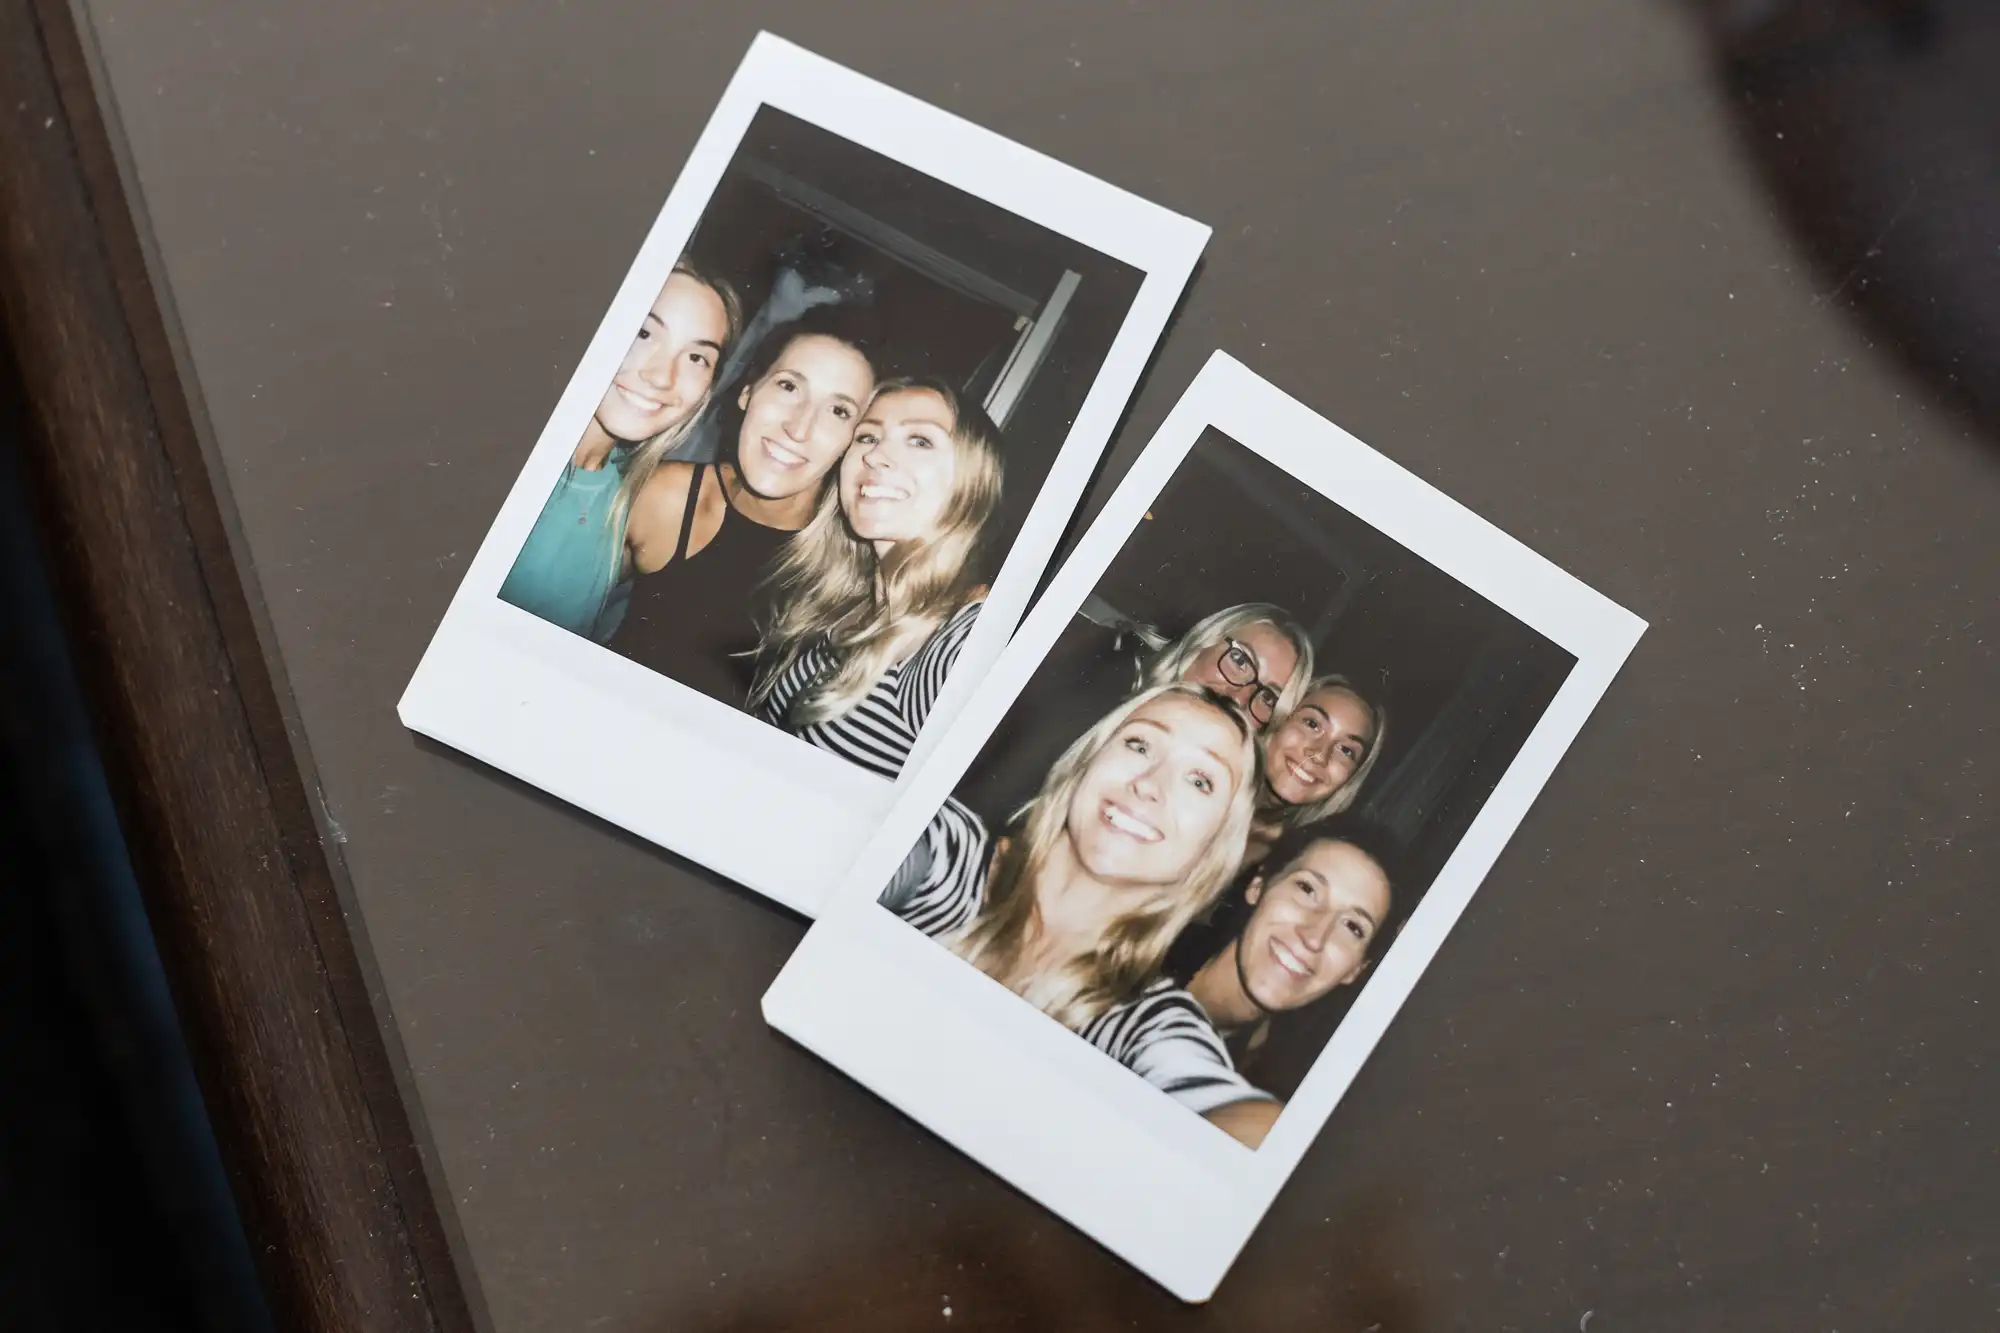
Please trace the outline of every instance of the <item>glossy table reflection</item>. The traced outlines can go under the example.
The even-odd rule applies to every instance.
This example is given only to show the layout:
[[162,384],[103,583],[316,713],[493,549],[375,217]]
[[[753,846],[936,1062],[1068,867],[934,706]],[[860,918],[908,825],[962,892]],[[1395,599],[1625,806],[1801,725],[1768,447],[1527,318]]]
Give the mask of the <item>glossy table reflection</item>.
[[[2000,1083],[1992,1066],[1996,831],[2000,298],[1999,106],[1977,72],[2000,67],[2000,26],[1975,4],[1203,5],[1192,0],[739,6],[90,0],[81,9],[205,455],[367,996],[342,1017],[379,1038],[383,1069],[353,1074],[387,1141],[387,1189],[415,1234],[422,1280],[356,1302],[416,1301],[439,1326],[529,1330],[974,1329],[1957,1329],[2000,1323]],[[804,923],[400,728],[392,704],[726,78],[762,26],[1215,226],[1209,253],[1116,441],[1100,497],[1218,344],[1651,622],[1652,630],[1211,1307],[1189,1310],[761,1023],[756,1002]]]

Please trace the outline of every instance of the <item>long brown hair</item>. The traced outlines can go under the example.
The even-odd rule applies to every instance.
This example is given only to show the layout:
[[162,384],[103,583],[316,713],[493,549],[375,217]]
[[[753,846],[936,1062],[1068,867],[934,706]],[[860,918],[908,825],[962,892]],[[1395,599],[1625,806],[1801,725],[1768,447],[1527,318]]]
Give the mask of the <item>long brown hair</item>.
[[[1172,682],[1134,694],[1071,744],[1051,767],[1038,794],[1015,814],[1006,846],[988,881],[979,915],[947,945],[958,954],[1070,1028],[1079,1028],[1137,992],[1159,969],[1172,942],[1230,883],[1241,860],[1252,818],[1259,759],[1255,725],[1239,706],[1198,686]],[[1241,775],[1222,824],[1180,883],[1162,888],[1124,915],[1107,923],[1099,945],[1090,952],[1040,975],[1022,975],[1020,966],[1036,911],[1035,891],[1066,831],[1069,805],[1089,765],[1136,712],[1162,698],[1187,698],[1223,713],[1236,726],[1242,742]]]
[[764,585],[777,609],[759,639],[759,670],[747,703],[754,710],[766,701],[785,672],[817,643],[824,643],[835,664],[792,702],[786,720],[797,727],[830,720],[854,708],[892,664],[890,657],[915,625],[928,637],[966,602],[980,580],[977,560],[985,527],[1000,500],[1003,470],[998,429],[980,407],[965,400],[945,381],[927,377],[890,379],[877,387],[869,406],[894,393],[923,390],[938,394],[953,415],[954,489],[942,510],[935,535],[899,543],[878,559],[873,545],[854,536],[841,509],[838,483],[827,486],[812,520],[786,543]]
[[[658,433],[636,446],[620,466],[620,482],[605,521],[618,537],[611,545],[610,581],[614,586],[623,579],[626,554],[624,530],[633,502],[669,452],[686,439],[695,428],[709,404],[714,385],[713,379],[709,389],[681,422]],[[722,359],[741,332],[743,319],[741,299],[732,285],[702,268],[684,254],[675,264],[669,276],[686,276],[708,287],[719,299],[725,311],[726,329],[723,346],[717,350],[716,376],[720,376]]]
[[1386,706],[1367,698],[1342,674],[1326,674],[1316,678],[1300,694],[1299,701],[1301,705],[1314,695],[1328,689],[1340,689],[1354,696],[1369,710],[1373,723],[1373,732],[1366,755],[1361,763],[1341,786],[1320,801],[1294,806],[1282,806],[1281,824],[1285,829],[1312,823],[1348,809],[1359,796],[1385,745],[1389,720]]

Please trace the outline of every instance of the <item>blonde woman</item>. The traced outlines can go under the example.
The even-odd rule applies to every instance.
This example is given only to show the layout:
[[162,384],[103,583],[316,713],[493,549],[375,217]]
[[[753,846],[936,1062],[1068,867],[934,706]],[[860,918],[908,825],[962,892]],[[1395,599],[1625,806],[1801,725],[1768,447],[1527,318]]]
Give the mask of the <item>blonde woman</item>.
[[1233,881],[1250,821],[1257,787],[1255,727],[1236,705],[1197,687],[1173,684],[1147,689],[1119,706],[1074,742],[1052,766],[1038,794],[1016,816],[998,851],[979,817],[955,801],[946,803],[882,899],[885,906],[1074,1031],[1138,994],[1155,978],[1171,942]]
[[731,706],[741,703],[750,678],[746,662],[759,640],[753,599],[786,545],[809,522],[832,490],[829,483],[876,388],[874,361],[847,319],[837,310],[817,311],[767,334],[733,401],[719,405],[725,456],[714,463],[666,462],[642,476],[638,465],[630,470],[636,488],[627,525],[627,549],[635,574],[629,608],[608,645],[616,652]]
[[603,641],[616,626],[627,568],[626,519],[633,495],[665,452],[678,442],[707,400],[719,362],[741,327],[741,304],[732,288],[684,259],[677,263],[650,309],[500,590],[501,599],[574,633]]
[[998,505],[1003,480],[998,431],[984,413],[939,379],[896,379],[879,385],[842,462],[838,482],[805,529],[788,543],[769,581],[775,610],[759,646],[760,667],[746,706],[765,720],[883,777],[897,777],[976,619],[980,605],[977,559],[985,527]]
[[[976,804],[988,810],[1012,809],[1026,801],[1037,788],[1063,737],[1073,735],[1138,690],[1178,682],[1202,686],[1241,705],[1263,732],[1297,703],[1313,676],[1313,652],[1310,640],[1285,609],[1265,601],[1235,605],[1204,615],[1176,639],[1164,641],[1147,627],[1092,611],[1080,613],[1052,650],[1041,674],[1061,687],[1037,691],[1037,708],[1042,722],[1003,751],[984,756],[976,783]],[[1160,646],[1136,663],[1096,631],[1105,630]]]
[[1284,830],[1319,821],[1347,809],[1358,797],[1385,744],[1388,719],[1384,706],[1366,700],[1345,676],[1330,674],[1317,677],[1302,691],[1299,703],[1265,734],[1262,789],[1245,854],[1245,866],[1262,860]]
[[1279,606],[1258,601],[1229,607],[1203,618],[1148,664],[1143,684],[1151,687],[1179,680],[1203,686],[1242,705],[1262,729],[1294,710],[1313,676],[1313,648],[1303,629]]

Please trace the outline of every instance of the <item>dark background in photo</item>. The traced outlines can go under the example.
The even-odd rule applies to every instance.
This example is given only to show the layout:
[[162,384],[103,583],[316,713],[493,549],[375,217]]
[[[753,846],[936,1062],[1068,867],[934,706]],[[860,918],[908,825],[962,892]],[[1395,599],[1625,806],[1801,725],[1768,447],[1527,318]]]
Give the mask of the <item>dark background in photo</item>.
[[[995,571],[1027,514],[1143,282],[1143,272],[949,184],[779,110],[765,106],[754,118],[687,247],[692,258],[736,286],[751,334],[732,348],[714,397],[719,402],[742,387],[730,378],[755,351],[756,317],[788,269],[818,289],[840,292],[839,305],[869,334],[883,375],[937,374],[980,403],[999,391],[993,410],[1004,434],[1005,495],[989,533],[989,574]],[[729,442],[703,441],[711,451]]]
[[[1576,663],[1571,654],[1331,500],[1213,428],[1199,439],[1101,578],[1085,614],[1076,615],[958,785],[955,794],[997,828],[1029,798],[1061,750],[1133,690],[1145,651],[1134,624],[1173,638],[1213,611],[1243,602],[1270,601],[1288,609],[1313,639],[1318,673],[1340,672],[1389,714],[1386,745],[1354,808],[1390,830],[1404,849],[1407,877],[1396,889],[1389,930],[1407,919]],[[1290,1096],[1345,1014],[1364,982],[1274,1021],[1270,1038],[1247,1064],[1250,1079],[1280,1096]],[[1232,904],[1224,903],[1205,932],[1212,948],[1193,932],[1177,954],[1213,955],[1234,926]]]
[[[766,333],[807,311],[838,307],[842,323],[865,337],[882,376],[934,374],[989,410],[1003,430],[1003,499],[984,537],[979,573],[988,581],[997,575],[1143,282],[1144,273],[951,185],[768,106],[757,113],[702,215],[686,251],[703,269],[730,283],[743,300],[745,328],[718,371],[709,410],[672,457],[700,461],[730,456],[736,398]],[[698,618],[734,612],[690,607],[689,642],[713,641]],[[736,670],[746,691],[755,666],[744,658]]]

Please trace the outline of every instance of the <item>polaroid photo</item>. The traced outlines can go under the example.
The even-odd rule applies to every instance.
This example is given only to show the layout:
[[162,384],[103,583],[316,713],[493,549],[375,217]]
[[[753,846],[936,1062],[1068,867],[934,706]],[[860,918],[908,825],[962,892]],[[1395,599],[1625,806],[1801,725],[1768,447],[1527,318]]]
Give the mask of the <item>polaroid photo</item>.
[[1206,241],[1208,228],[764,33],[736,73],[468,571],[398,708],[404,724],[810,915],[1018,624]]
[[1189,1301],[1206,1300],[1323,1124],[1645,628],[1638,619],[1220,353],[1210,361],[1065,563],[927,765],[902,795],[764,999],[767,1019]]

